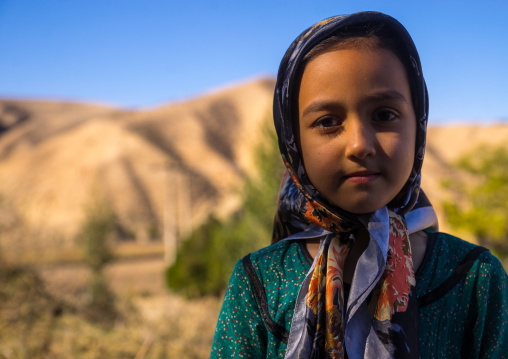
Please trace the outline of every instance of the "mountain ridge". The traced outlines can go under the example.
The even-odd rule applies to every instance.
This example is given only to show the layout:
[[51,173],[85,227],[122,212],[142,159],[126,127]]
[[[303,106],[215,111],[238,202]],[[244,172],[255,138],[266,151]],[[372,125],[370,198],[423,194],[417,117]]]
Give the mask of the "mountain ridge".
[[[262,78],[184,101],[147,109],[129,110],[90,104],[61,102],[0,99],[0,228],[4,234],[3,247],[8,249],[41,248],[76,245],[76,239],[91,201],[99,200],[111,207],[117,219],[118,232],[121,236],[141,242],[161,238],[168,214],[172,210],[182,234],[198,226],[210,215],[226,217],[240,206],[239,190],[246,176],[256,172],[253,160],[253,150],[260,139],[261,126],[271,117],[274,79]],[[424,163],[422,186],[436,208],[444,229],[448,229],[437,200],[450,196],[440,184],[445,177],[456,175],[450,164],[482,143],[507,146],[508,124],[477,126],[467,124],[463,126],[429,126],[427,151]]]
[[212,213],[220,218],[226,216],[239,206],[238,189],[247,173],[252,171],[252,150],[260,124],[267,116],[272,96],[273,79],[262,79],[180,103],[146,110],[132,111],[94,105],[40,101],[0,100],[0,125],[3,130],[0,135],[0,218],[0,227],[10,240],[3,240],[5,247],[45,246],[49,243],[60,245],[73,245],[89,204],[91,192],[112,207],[124,236],[145,240],[151,236],[161,236],[165,208],[171,200],[165,192],[176,191],[170,183],[172,176],[183,177],[181,191],[187,192],[192,208],[182,212],[189,217],[185,226],[191,228],[197,226]]

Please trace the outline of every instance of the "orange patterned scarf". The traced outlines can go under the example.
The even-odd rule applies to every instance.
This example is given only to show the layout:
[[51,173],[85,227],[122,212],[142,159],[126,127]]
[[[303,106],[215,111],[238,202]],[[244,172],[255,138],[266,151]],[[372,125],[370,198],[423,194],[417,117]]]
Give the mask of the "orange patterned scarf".
[[[328,242],[323,246],[318,256],[309,285],[306,304],[314,315],[317,322],[313,323],[311,318],[307,323],[308,327],[314,324],[312,353],[316,354],[322,353],[316,357],[344,358],[345,310],[343,274],[345,262],[353,242],[349,237],[345,240],[342,234],[333,234]],[[406,311],[412,291],[416,284],[414,274],[408,233],[403,219],[390,210],[389,215],[390,224],[388,258],[384,272],[374,291],[369,307],[374,308],[373,319],[382,322],[391,320],[393,314]]]
[[[377,212],[367,219],[367,225],[358,220],[354,222],[344,220],[317,202],[305,192],[298,179],[288,165],[288,171],[284,177],[279,197],[279,207],[276,219],[274,235],[299,234],[300,240],[304,240],[306,229],[293,227],[297,225],[318,226],[324,229],[318,254],[315,259],[312,270],[308,275],[308,286],[303,285],[300,292],[306,295],[304,302],[296,305],[294,323],[300,318],[306,325],[292,325],[287,357],[336,358],[344,358],[346,342],[350,356],[364,358],[367,352],[376,353],[385,358],[413,358],[417,356],[418,339],[416,285],[407,225],[403,217],[386,208],[380,210],[380,217],[375,219]],[[358,261],[351,289],[363,288],[359,293],[352,293],[346,299],[343,278],[345,262],[354,242],[356,234],[361,226],[368,229],[370,253],[367,248]],[[374,228],[385,227],[386,232],[369,228],[374,221]],[[299,344],[292,343],[291,336],[298,338]],[[359,263],[365,255],[363,267]]]

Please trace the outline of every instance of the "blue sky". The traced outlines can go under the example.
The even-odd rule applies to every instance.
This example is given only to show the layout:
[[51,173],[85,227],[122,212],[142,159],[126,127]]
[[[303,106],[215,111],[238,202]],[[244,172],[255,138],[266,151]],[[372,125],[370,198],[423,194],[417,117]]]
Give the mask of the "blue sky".
[[144,108],[197,96],[214,88],[263,75],[275,76],[279,62],[291,41],[308,26],[331,15],[367,10],[382,11],[395,17],[407,27],[419,50],[430,95],[430,119],[436,123],[459,121],[478,122],[495,119],[508,120],[508,25],[507,17],[508,1],[373,1],[229,0],[165,0],[71,0],[0,0],[0,97],[62,99],[75,101],[98,102],[129,108]]

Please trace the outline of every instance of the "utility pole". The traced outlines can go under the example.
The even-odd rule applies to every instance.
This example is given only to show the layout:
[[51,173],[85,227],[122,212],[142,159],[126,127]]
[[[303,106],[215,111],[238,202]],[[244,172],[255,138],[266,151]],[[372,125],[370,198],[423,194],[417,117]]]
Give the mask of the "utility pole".
[[170,266],[174,264],[179,243],[182,237],[189,234],[192,229],[191,224],[191,202],[189,178],[181,169],[176,162],[166,164],[165,169],[166,176],[165,181],[164,208],[164,258],[167,265]]
[[167,163],[165,168],[164,205],[164,220],[163,224],[164,238],[164,260],[167,266],[171,266],[176,261],[177,243],[176,212],[175,200],[176,200],[175,172],[178,171],[176,163]]
[[192,220],[191,204],[190,187],[189,178],[188,174],[184,170],[180,170],[175,173],[176,181],[176,202],[177,212],[176,210],[178,238],[179,241],[184,238],[192,232]]

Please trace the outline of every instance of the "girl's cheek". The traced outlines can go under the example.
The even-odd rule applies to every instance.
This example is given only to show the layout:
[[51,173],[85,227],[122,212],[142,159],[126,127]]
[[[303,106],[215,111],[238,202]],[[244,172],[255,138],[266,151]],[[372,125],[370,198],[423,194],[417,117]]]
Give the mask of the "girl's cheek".
[[409,154],[414,151],[415,141],[409,140],[409,134],[401,133],[395,133],[393,134],[387,134],[379,141],[382,147],[386,153],[397,154],[405,153]]

